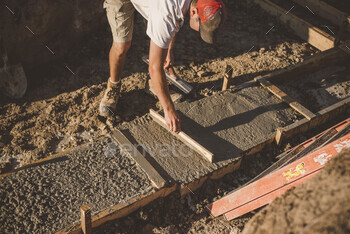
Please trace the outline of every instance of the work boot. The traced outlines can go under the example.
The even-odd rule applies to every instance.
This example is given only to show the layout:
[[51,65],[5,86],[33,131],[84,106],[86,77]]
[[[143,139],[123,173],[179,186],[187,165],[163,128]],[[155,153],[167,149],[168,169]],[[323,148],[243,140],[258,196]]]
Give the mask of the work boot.
[[117,103],[120,95],[121,86],[121,82],[120,82],[116,84],[111,83],[109,77],[108,81],[107,88],[103,97],[100,103],[99,108],[99,113],[100,115],[105,117],[109,116],[113,116],[116,112]]

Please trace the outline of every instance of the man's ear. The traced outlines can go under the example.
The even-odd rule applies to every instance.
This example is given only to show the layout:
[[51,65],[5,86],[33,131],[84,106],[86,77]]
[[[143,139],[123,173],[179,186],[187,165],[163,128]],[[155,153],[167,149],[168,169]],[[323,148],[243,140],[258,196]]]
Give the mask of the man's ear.
[[198,14],[198,11],[197,7],[195,7],[191,5],[190,14],[191,17]]

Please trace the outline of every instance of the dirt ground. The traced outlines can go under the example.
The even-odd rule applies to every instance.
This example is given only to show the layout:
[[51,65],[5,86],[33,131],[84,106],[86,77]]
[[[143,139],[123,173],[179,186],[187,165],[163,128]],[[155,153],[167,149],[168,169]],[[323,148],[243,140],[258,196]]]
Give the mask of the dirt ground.
[[[147,38],[141,17],[137,14],[133,44],[128,54],[122,82],[122,93],[116,117],[109,119],[98,117],[98,106],[104,90],[108,76],[108,54],[112,39],[108,24],[82,42],[66,59],[34,71],[26,71],[29,81],[28,93],[21,100],[11,100],[0,94],[0,172],[4,172],[47,156],[92,140],[107,133],[109,126],[123,125],[147,113],[150,108],[157,108],[157,101],[144,92],[145,83],[148,76],[147,67],[140,58],[148,52],[149,39]],[[291,32],[257,7],[244,1],[232,0],[226,3],[230,13],[218,45],[210,46],[202,42],[198,34],[189,29],[188,24],[184,25],[177,38],[175,49],[175,68],[179,75],[194,87],[194,92],[186,98],[191,101],[215,94],[221,88],[224,71],[227,64],[233,67],[234,84],[238,84],[252,79],[257,76],[301,62],[309,56],[318,53],[316,49],[299,39]],[[229,192],[248,181],[272,163],[277,154],[315,134],[309,134],[288,142],[279,147],[273,146],[244,160],[241,169],[217,181],[207,181],[201,189],[183,198],[176,194],[164,199],[160,199],[125,218],[108,223],[94,230],[98,233],[135,232],[173,233],[178,232],[203,233],[239,233],[252,215],[252,213],[230,222],[220,219],[213,219],[204,211],[204,206]]]
[[[29,79],[28,93],[21,100],[13,101],[1,95],[0,102],[0,159],[2,172],[11,169],[75,146],[106,133],[105,119],[99,117],[97,108],[105,87],[108,74],[108,54],[112,39],[108,24],[86,40],[64,63],[58,62],[40,70],[26,72]],[[240,83],[251,79],[259,75],[300,62],[306,57],[317,52],[311,46],[301,41],[285,28],[268,15],[255,6],[242,1],[231,1],[226,4],[231,13],[220,38],[220,43],[214,47],[203,43],[198,34],[191,30],[186,23],[179,33],[175,48],[175,63],[178,74],[196,88],[187,99],[195,100],[205,96],[211,95],[221,88],[223,74],[227,63],[233,67],[233,74],[236,83]],[[119,104],[116,118],[106,121],[114,125],[121,124],[125,121],[130,121],[148,112],[149,108],[156,108],[157,101],[143,92],[147,75],[147,66],[142,62],[141,57],[148,52],[149,40],[145,34],[141,16],[137,15],[133,43],[128,55],[123,77],[122,94]]]
[[253,233],[342,233],[350,233],[350,199],[349,195],[350,189],[350,150],[344,151],[325,165],[325,168],[311,180],[293,189],[288,191],[281,197],[276,199],[268,206],[255,215],[246,225],[242,233],[244,234]]

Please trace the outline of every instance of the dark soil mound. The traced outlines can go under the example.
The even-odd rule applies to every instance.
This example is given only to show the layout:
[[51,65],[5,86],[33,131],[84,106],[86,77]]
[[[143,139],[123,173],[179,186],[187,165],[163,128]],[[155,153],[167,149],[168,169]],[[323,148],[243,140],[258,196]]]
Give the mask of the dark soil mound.
[[277,198],[268,206],[263,209],[250,220],[245,227],[242,233],[350,233],[350,162],[350,151],[348,150],[343,152],[328,163],[322,171],[312,179],[304,184],[286,192],[281,198]]

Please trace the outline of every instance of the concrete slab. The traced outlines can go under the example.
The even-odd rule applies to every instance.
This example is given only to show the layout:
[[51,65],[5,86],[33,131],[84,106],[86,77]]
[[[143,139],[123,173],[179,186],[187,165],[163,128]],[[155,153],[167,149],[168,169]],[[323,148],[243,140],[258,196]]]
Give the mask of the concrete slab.
[[1,232],[8,233],[33,233],[51,233],[71,224],[80,219],[80,206],[86,204],[90,205],[93,214],[117,204],[123,204],[136,197],[154,191],[154,188],[144,172],[140,169],[131,157],[120,153],[115,143],[110,138],[103,138],[76,148],[68,153],[31,168],[24,169],[4,177],[0,181],[0,196],[1,200],[0,213]]
[[292,110],[285,104],[260,87],[250,87],[236,92],[232,92],[228,91],[190,103],[186,102],[178,104],[176,107],[179,112],[182,122],[182,130],[214,154],[214,163],[210,163],[204,159],[198,154],[183,144],[167,131],[152,120],[149,116],[145,116],[132,122],[126,126],[124,130],[128,130],[135,141],[138,145],[139,150],[147,152],[148,159],[163,177],[168,178],[182,184],[187,184],[240,159],[243,153],[259,144],[269,140],[275,135],[276,128],[286,126],[293,122],[295,118]]

